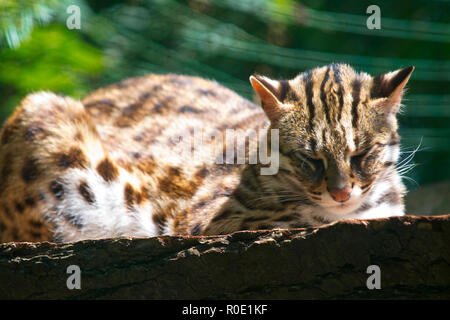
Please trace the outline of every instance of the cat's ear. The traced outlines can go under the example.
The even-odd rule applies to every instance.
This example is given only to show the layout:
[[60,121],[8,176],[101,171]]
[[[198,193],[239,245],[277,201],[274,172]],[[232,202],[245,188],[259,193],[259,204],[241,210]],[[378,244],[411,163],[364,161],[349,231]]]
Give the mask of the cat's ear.
[[266,77],[258,75],[250,76],[250,81],[253,88],[260,98],[261,100],[261,104],[266,114],[272,123],[277,122],[281,115],[288,110],[290,106],[283,104],[283,101],[289,88],[288,81],[282,80],[283,81],[272,80]]
[[373,80],[373,85],[371,91],[371,98],[374,99],[374,103],[376,106],[385,108],[388,112],[392,113],[396,113],[399,108],[404,91],[405,86],[414,70],[414,66],[409,66],[409,67],[376,76]]

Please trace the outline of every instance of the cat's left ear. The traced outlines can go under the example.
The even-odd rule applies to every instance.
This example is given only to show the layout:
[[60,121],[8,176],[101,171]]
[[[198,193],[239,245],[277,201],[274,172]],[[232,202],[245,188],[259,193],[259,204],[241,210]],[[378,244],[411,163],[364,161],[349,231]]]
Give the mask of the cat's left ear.
[[380,75],[376,76],[373,80],[373,85],[371,91],[371,98],[376,106],[385,108],[385,110],[391,113],[397,113],[399,108],[404,91],[405,86],[414,70],[414,66],[409,66],[409,67],[401,69],[395,71]]
[[283,105],[283,101],[289,88],[289,82],[284,80],[279,81],[270,79],[266,77],[258,75],[254,76],[250,76],[250,81],[252,86],[255,91],[259,96],[261,100],[261,104],[266,114],[272,123],[275,123],[279,120],[280,116],[291,107],[284,104]]

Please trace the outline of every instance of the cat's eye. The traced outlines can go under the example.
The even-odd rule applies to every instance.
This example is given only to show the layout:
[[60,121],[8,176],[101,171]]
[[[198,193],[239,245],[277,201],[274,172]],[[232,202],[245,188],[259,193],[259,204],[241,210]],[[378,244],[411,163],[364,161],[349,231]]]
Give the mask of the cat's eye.
[[372,149],[373,148],[371,148],[361,152],[356,155],[351,156],[350,161],[351,161],[351,165],[354,166],[361,167],[363,163],[363,160],[371,153]]
[[293,154],[295,154],[296,158],[307,163],[314,171],[319,171],[323,169],[324,169],[324,163],[322,159],[318,158],[313,158],[309,156],[304,153],[297,151]]
[[363,152],[365,153],[361,153],[357,155],[351,156],[351,162],[354,163],[361,163],[362,159],[369,153],[367,152]]

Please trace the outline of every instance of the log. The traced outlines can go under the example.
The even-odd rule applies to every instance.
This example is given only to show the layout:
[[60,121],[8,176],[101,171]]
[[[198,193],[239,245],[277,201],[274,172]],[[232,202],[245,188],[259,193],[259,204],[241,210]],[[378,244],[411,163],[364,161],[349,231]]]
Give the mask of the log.
[[[222,236],[165,236],[146,238],[124,238],[81,241],[67,244],[43,243],[6,243],[0,245],[0,299],[261,299],[450,299],[450,215],[437,216],[409,216],[367,220],[346,220],[315,228],[261,231],[244,231]],[[379,267],[380,289],[375,288],[369,289],[366,282],[373,274],[367,271],[372,264]],[[80,268],[80,289],[67,287],[68,278],[77,274],[67,271],[72,264]]]

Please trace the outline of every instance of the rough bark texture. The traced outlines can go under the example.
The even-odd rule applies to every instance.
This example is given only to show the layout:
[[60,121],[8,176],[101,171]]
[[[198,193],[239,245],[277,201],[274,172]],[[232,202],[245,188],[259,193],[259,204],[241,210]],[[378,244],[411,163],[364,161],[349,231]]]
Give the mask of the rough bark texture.
[[[9,243],[0,245],[0,298],[21,299],[137,298],[156,299],[298,299],[385,298],[390,299],[419,298],[450,298],[450,215],[432,217],[410,216],[361,221],[348,220],[318,228],[248,232],[239,232],[224,236],[200,237],[171,237],[167,236],[142,239],[111,239],[79,242],[68,244],[38,243]],[[69,290],[66,285],[67,275],[66,268],[70,265],[78,265],[81,269],[81,290]],[[378,265],[381,269],[381,290],[369,290],[366,286],[367,278],[371,275],[366,272],[368,265]]]

